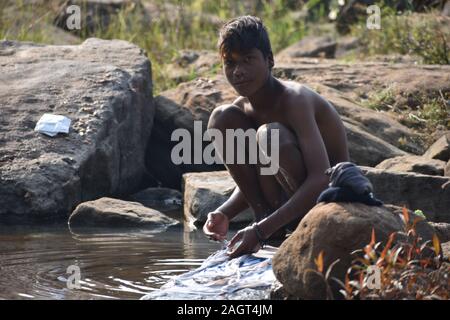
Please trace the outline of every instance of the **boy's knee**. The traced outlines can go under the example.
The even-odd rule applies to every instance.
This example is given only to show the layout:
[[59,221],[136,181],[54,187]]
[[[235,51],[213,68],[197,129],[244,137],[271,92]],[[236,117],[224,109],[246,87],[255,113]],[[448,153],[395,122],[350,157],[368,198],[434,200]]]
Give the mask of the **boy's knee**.
[[[288,128],[282,124],[278,122],[271,122],[273,123],[262,124],[258,129],[256,134],[256,138],[258,143],[260,147],[266,147],[270,149],[272,144],[277,143],[279,148],[279,150],[284,149],[288,147],[297,146],[296,138]],[[273,130],[278,130],[278,141],[272,141],[271,138],[275,136],[270,132]]]
[[266,142],[268,145],[271,141],[268,139],[270,132],[274,129],[280,129],[282,125],[280,123],[276,122],[271,122],[273,123],[269,123],[261,125],[257,130],[256,134],[256,138],[258,143]]
[[285,129],[285,126],[278,122],[270,122],[272,123],[267,123],[260,126],[257,131],[257,134],[262,135],[264,135],[271,131],[271,130],[276,129],[282,130]]
[[227,104],[216,107],[211,114],[208,123],[208,128],[215,128],[219,129],[229,127],[229,124],[237,123],[238,119],[242,119],[246,116],[244,112],[237,106],[232,104]]

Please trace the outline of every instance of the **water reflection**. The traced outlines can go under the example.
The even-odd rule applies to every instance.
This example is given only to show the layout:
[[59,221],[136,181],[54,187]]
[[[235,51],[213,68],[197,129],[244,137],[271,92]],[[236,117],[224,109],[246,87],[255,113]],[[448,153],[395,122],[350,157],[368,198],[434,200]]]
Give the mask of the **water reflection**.
[[[0,298],[7,299],[137,299],[149,292],[158,288],[174,275],[182,273],[199,266],[201,261],[220,248],[220,244],[208,241],[200,231],[189,232],[180,225],[161,232],[128,229],[120,231],[83,229],[71,230],[64,226],[42,228],[18,227],[0,227]],[[70,276],[66,271],[70,265],[79,266],[81,274],[80,289],[67,289],[67,281]]]

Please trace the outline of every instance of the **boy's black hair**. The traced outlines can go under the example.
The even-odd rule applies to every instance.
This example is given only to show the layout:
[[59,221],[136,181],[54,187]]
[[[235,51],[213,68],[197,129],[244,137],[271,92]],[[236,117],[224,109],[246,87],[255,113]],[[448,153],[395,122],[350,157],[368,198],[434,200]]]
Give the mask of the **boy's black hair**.
[[245,52],[254,48],[260,49],[265,59],[269,55],[273,56],[268,33],[260,18],[248,15],[246,16],[241,16],[233,19],[224,24],[221,29],[219,35],[218,46],[219,52],[221,57],[234,51],[241,52]]

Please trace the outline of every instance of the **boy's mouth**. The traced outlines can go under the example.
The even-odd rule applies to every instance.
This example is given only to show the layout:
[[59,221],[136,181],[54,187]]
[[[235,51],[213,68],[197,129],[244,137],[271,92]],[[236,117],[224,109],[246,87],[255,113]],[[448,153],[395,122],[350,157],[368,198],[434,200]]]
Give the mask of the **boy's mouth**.
[[248,80],[246,81],[235,82],[234,85],[236,86],[240,86],[245,85],[251,82],[249,81],[251,80]]

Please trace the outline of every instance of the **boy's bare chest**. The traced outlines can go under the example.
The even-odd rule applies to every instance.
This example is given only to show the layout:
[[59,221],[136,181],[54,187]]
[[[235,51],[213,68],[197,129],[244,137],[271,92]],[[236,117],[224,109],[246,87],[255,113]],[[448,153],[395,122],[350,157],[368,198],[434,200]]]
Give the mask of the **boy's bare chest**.
[[280,109],[278,108],[268,112],[255,111],[255,110],[251,108],[247,108],[245,112],[250,119],[254,122],[256,129],[262,125],[265,124],[274,122],[278,122],[288,127],[289,127],[289,122],[285,118],[282,113]]

